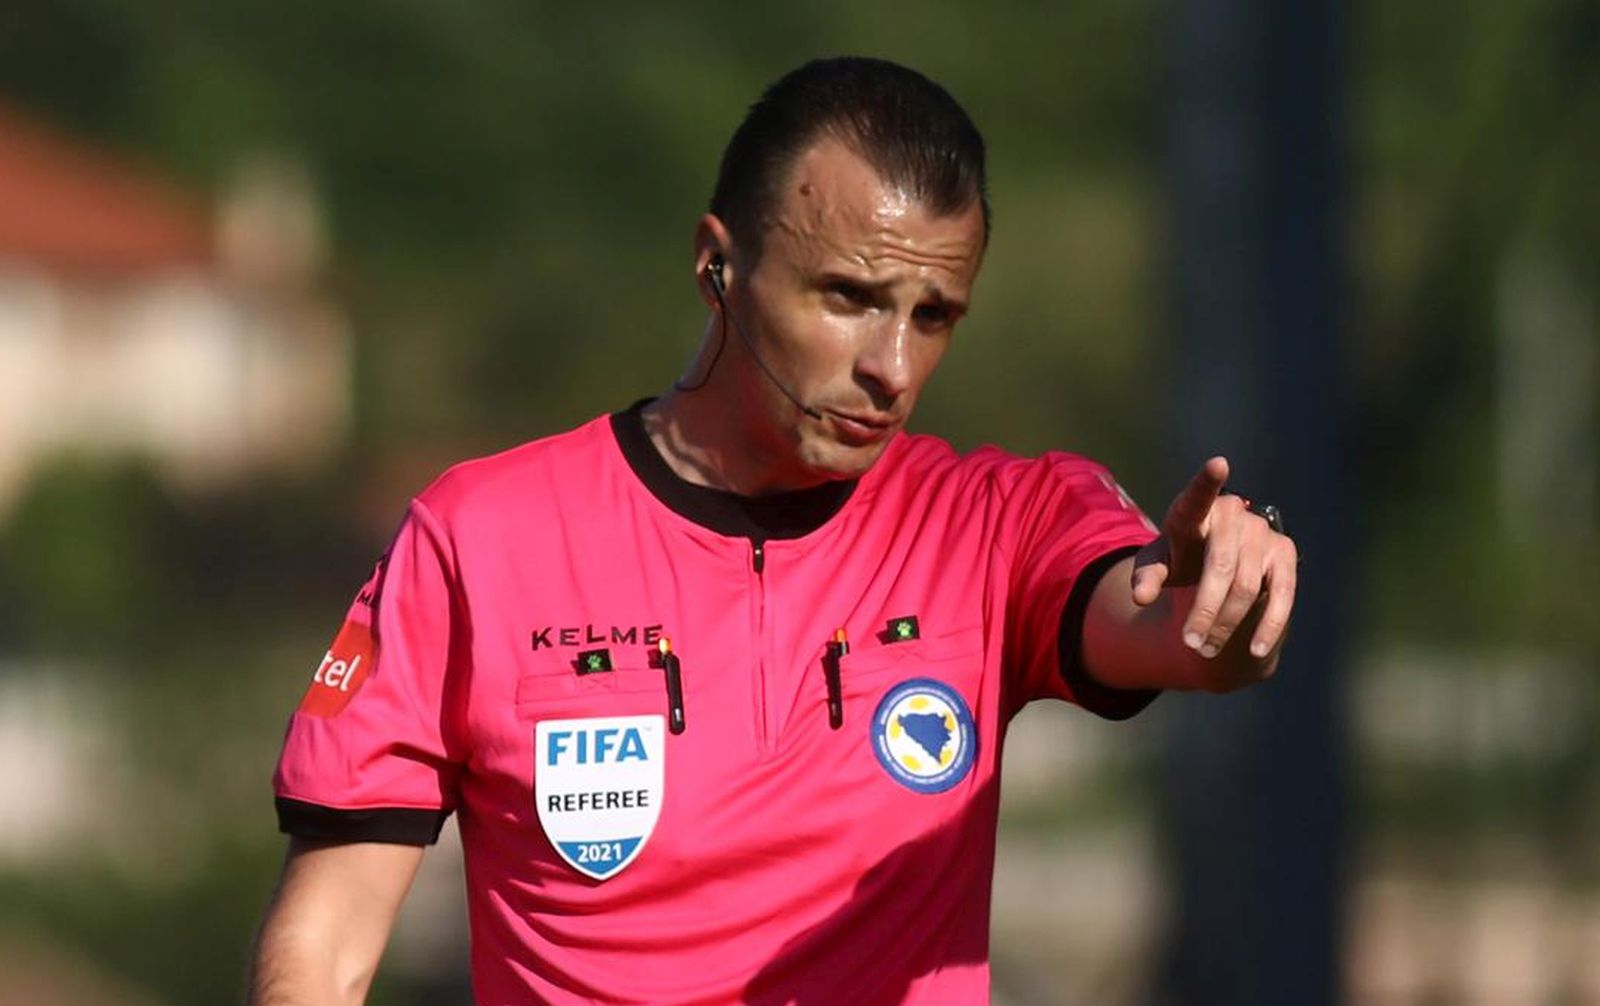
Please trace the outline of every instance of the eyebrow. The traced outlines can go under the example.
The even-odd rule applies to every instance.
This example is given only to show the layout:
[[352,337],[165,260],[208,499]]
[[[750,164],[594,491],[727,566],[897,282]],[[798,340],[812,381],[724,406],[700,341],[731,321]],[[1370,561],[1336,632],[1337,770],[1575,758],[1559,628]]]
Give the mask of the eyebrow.
[[933,302],[947,310],[952,316],[952,321],[961,318],[967,313],[969,305],[967,301],[946,295],[943,290],[931,285],[924,289],[927,294],[931,294]]
[[[822,283],[837,281],[846,282],[874,294],[880,294],[895,283],[891,280],[868,279],[850,272],[831,267],[819,270],[816,274],[817,279]],[[964,300],[947,293],[937,285],[929,283],[925,285],[919,302],[925,298],[931,298],[931,302],[951,312],[957,318],[964,316],[968,309],[968,303]]]

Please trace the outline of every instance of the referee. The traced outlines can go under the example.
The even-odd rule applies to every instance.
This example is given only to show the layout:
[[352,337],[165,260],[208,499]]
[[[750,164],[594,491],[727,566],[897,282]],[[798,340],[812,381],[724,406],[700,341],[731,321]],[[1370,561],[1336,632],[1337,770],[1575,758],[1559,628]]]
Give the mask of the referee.
[[699,354],[661,394],[556,435],[453,467],[413,499],[396,537],[358,593],[291,720],[273,784],[290,851],[261,932],[250,990],[255,1006],[362,1002],[424,849],[454,813],[465,851],[474,991],[480,1003],[972,1003],[988,1001],[988,929],[1002,739],[1010,718],[1028,701],[1054,697],[1116,720],[1136,714],[1165,689],[1233,690],[1273,674],[1293,604],[1297,555],[1272,510],[1224,492],[1228,462],[1208,459],[1154,524],[1099,463],[1065,452],[1023,459],[990,447],[960,456],[941,440],[902,429],[969,307],[989,232],[982,137],[959,105],[935,82],[890,62],[844,57],[808,63],[769,86],[734,133],[694,240],[693,280],[709,315]]

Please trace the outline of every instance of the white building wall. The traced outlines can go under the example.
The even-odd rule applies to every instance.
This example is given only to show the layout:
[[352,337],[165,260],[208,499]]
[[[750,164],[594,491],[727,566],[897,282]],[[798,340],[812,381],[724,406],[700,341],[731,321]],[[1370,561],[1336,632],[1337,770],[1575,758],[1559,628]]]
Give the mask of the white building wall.
[[252,301],[206,276],[192,272],[174,272],[137,282],[90,283],[0,264],[0,515],[23,489],[30,472],[54,453],[100,456],[134,455],[150,459],[178,483],[194,488],[231,480],[252,469],[305,466],[323,457],[339,442],[349,422],[350,336],[337,312],[315,301]]
[[0,263],[0,506],[19,491],[33,459],[47,434],[55,377],[61,368],[61,308],[58,288],[45,277],[12,263]]

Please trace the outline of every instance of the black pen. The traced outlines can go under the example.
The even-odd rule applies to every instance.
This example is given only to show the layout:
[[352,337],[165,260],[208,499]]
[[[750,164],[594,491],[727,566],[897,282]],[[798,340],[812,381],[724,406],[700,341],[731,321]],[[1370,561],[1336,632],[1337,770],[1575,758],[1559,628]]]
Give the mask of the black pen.
[[840,728],[843,723],[841,668],[841,658],[849,653],[849,646],[845,629],[841,627],[836,630],[833,638],[827,645],[823,663],[827,690],[827,701],[830,727],[835,730]]
[[670,638],[663,637],[657,642],[665,677],[669,708],[669,729],[672,734],[680,734],[685,730],[686,722],[683,699],[680,661],[672,649]]

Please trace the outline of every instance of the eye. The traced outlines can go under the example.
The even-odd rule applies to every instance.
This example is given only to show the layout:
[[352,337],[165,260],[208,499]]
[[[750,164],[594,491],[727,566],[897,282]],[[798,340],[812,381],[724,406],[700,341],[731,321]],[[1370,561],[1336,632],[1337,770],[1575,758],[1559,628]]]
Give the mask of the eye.
[[936,330],[952,327],[956,319],[954,311],[944,304],[924,304],[916,307],[913,311],[913,319],[920,328]]
[[836,304],[858,309],[870,307],[872,302],[871,294],[865,288],[846,280],[835,279],[828,281],[825,287],[825,293],[828,299]]

